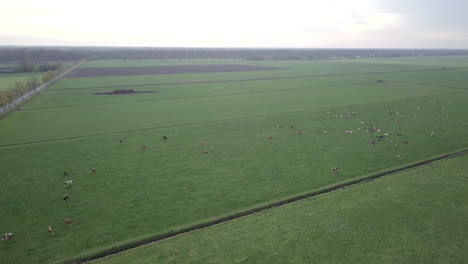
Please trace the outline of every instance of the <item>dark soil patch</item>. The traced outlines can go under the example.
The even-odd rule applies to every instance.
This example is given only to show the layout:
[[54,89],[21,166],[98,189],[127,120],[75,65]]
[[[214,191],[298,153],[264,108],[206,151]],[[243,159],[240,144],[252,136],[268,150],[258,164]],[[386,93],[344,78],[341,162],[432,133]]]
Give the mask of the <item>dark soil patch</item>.
[[158,91],[134,91],[133,89],[130,89],[126,90],[115,90],[112,92],[107,92],[95,93],[92,95],[127,95],[143,93],[155,93]]
[[171,74],[198,73],[234,72],[249,71],[261,71],[282,69],[284,68],[256,66],[229,64],[221,64],[217,65],[185,65],[163,66],[128,67],[117,67],[95,68],[78,68],[66,77],[70,78],[93,77],[129,76],[132,75],[148,75]]

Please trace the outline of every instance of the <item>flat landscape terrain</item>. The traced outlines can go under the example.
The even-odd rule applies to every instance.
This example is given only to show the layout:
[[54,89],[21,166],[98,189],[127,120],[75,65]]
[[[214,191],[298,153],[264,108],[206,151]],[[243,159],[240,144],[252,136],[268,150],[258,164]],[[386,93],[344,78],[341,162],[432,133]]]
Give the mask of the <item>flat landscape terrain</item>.
[[[237,214],[287,199],[468,148],[468,57],[431,57],[425,58],[371,59],[323,61],[93,61],[82,65],[80,69],[118,73],[119,76],[66,78],[48,88],[18,110],[0,121],[0,179],[1,233],[14,232],[14,239],[0,242],[0,258],[6,263],[56,263],[80,261],[114,252],[147,241],[153,241],[180,230]],[[391,197],[423,180],[415,175],[414,182],[399,181],[403,176],[387,176],[394,180],[382,179],[352,187],[348,198],[333,198],[342,191],[290,205],[295,208],[314,202],[310,210],[323,212],[327,199],[338,208],[376,202],[366,190],[368,184],[376,184],[387,190],[395,184],[395,193],[381,200],[382,208],[402,217],[413,217],[413,212],[397,206]],[[255,71],[230,71],[134,75],[140,70],[145,74],[147,67],[185,67],[202,69],[215,64],[262,68]],[[436,193],[429,188],[420,197],[439,198],[438,192],[451,193],[454,180],[448,170],[442,175],[434,175],[441,184]],[[263,247],[260,243],[253,253],[258,259],[248,260],[226,258],[226,262],[261,262],[261,253],[271,256],[281,244]],[[310,237],[321,228],[305,233],[304,241],[321,241],[325,233]],[[452,256],[432,263],[449,263],[463,255],[454,247]],[[453,178],[464,165],[463,158],[446,161],[454,164]],[[144,253],[148,261],[168,261],[162,254]],[[378,221],[366,231],[364,222],[354,233],[373,232],[379,225]],[[320,220],[323,225],[337,221],[331,212]],[[96,95],[126,89],[144,93]],[[452,199],[459,199],[463,195],[455,192],[440,203],[447,204]],[[340,263],[338,254],[327,260],[324,254],[321,262]],[[349,221],[373,221],[374,216],[349,218]],[[286,250],[297,234],[288,231],[291,241],[283,237]],[[391,245],[390,241],[382,241],[372,254]],[[258,217],[289,209],[289,205],[262,214]],[[411,242],[406,250],[417,250],[420,244]],[[295,225],[309,227],[299,216]],[[328,241],[332,246],[340,236],[330,236]],[[198,262],[208,262],[201,249]],[[47,226],[54,228],[55,236],[47,235]],[[426,223],[440,221],[428,214]],[[72,219],[72,228],[64,225],[64,219]],[[73,186],[63,187],[66,180],[73,180]],[[456,223],[461,215],[446,220]],[[189,250],[183,241],[179,250]],[[178,243],[171,239],[160,244]],[[436,244],[447,243],[442,237]],[[459,230],[454,224],[447,229]],[[465,179],[458,179],[460,188]]]
[[468,196],[466,191],[468,187],[468,178],[466,174],[468,156],[465,155],[392,175],[345,189],[239,219],[207,229],[196,231],[133,250],[95,262],[100,264],[137,263],[334,263],[466,263],[468,242],[467,237],[468,223],[463,216],[467,214]]

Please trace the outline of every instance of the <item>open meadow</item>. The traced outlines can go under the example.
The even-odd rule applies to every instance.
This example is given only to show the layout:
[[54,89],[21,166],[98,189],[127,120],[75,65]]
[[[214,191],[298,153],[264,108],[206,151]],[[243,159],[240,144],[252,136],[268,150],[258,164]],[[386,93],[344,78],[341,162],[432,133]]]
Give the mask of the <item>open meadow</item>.
[[468,242],[466,236],[468,223],[462,216],[468,214],[467,203],[468,179],[466,175],[468,156],[465,155],[392,175],[345,189],[239,219],[210,228],[196,231],[103,259],[95,262],[101,264],[137,263],[141,264],[160,263],[367,263],[466,263]]
[[[80,261],[120,250],[143,241],[152,241],[180,230],[350,181],[468,148],[468,57],[430,57],[369,60],[296,61],[92,61],[80,66],[86,70],[99,69],[93,77],[69,77],[61,80],[0,121],[0,179],[1,233],[14,232],[14,239],[0,242],[0,260],[6,263],[56,263]],[[324,212],[326,200],[339,206],[354,206],[352,200],[374,203],[369,196],[333,198],[334,192],[321,198],[298,203],[295,210],[306,203],[315,203]],[[387,184],[400,183],[395,194],[417,184],[398,180],[403,176],[388,176],[393,179],[379,181],[381,188],[390,188]],[[105,72],[119,72],[118,67],[131,67],[152,75],[96,76]],[[396,210],[395,214],[403,218],[411,213],[392,203],[392,195],[382,201],[382,210]],[[443,192],[450,192],[451,173],[447,172],[436,177]],[[182,65],[209,67],[219,72],[179,72]],[[257,258],[276,249],[279,245],[254,249]],[[157,67],[178,67],[179,71],[169,74],[156,74]],[[246,71],[221,71],[216,66],[229,64]],[[323,225],[337,221],[331,213],[321,220]],[[148,255],[148,263],[166,259],[162,254],[154,257]],[[114,90],[134,90],[133,94],[113,94]],[[372,221],[373,217],[365,218],[354,217],[348,221]],[[458,164],[464,165],[462,157],[449,161]],[[330,236],[327,241],[331,246],[338,236]],[[327,260],[321,255],[322,262],[339,263],[336,259]],[[64,219],[72,220],[72,228],[64,225]],[[55,235],[48,235],[47,226],[52,226]],[[66,180],[74,180],[71,186],[63,187]],[[316,243],[327,235],[317,234]],[[226,258],[229,263],[243,260]],[[249,72],[247,66],[260,67]],[[355,188],[370,188],[365,183]],[[209,262],[200,255],[200,263]],[[287,235],[282,241],[290,245]],[[413,181],[423,181],[418,175]],[[187,242],[181,242],[181,252]],[[267,218],[267,212],[258,217]],[[444,204],[452,199],[448,195]],[[167,245],[179,240],[171,239]]]

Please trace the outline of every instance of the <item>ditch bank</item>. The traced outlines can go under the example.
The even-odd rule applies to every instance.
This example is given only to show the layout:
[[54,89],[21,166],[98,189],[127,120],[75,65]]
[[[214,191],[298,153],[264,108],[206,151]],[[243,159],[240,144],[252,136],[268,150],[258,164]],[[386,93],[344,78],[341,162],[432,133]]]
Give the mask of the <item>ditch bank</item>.
[[62,264],[69,263],[83,263],[92,261],[103,258],[132,249],[177,236],[183,234],[217,225],[223,223],[270,209],[313,197],[325,194],[357,184],[370,181],[381,177],[397,173],[432,163],[446,159],[468,154],[468,149],[465,149],[428,159],[401,167],[380,172],[364,177],[352,180],[329,187],[308,193],[303,194],[287,199],[271,203],[248,210],[223,217],[210,221],[194,225],[193,226],[170,232],[149,237],[145,239],[110,248],[100,252],[69,259],[58,262]]

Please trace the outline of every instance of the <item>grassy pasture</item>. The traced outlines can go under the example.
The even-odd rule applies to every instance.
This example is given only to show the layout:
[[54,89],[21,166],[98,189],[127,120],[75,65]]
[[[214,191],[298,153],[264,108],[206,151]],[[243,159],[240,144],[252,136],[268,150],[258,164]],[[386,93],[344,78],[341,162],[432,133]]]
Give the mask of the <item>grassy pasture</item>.
[[467,67],[468,63],[468,56],[430,56],[426,57],[410,57],[394,58],[364,59],[348,60],[352,63],[355,62],[362,63],[360,62],[369,63],[378,63],[395,64],[416,65],[422,66],[445,67]]
[[[329,75],[358,74],[373,72],[413,71],[434,69],[434,66],[378,63],[351,63],[347,61],[320,61],[306,62],[278,61],[262,62],[237,62],[234,64],[242,64],[258,66],[264,66],[286,68],[281,70],[221,73],[185,74],[151,75],[108,77],[80,78],[74,78],[64,79],[49,89],[81,88],[87,87],[122,85],[148,84],[159,83],[209,81],[232,80],[237,80],[263,78],[276,78],[306,76]],[[117,67],[119,63],[111,63],[112,67]]]
[[[17,111],[0,122],[0,158],[1,174],[0,205],[3,211],[0,218],[4,232],[15,232],[15,240],[0,244],[0,258],[20,263],[47,263],[92,253],[103,249],[178,229],[349,180],[468,147],[467,107],[468,93],[460,89],[396,83],[380,83],[364,78],[330,76],[322,78],[207,84],[141,87],[156,90],[160,93],[125,96],[89,96],[94,91],[98,92],[104,89],[68,89],[85,79],[92,79],[101,85],[106,83],[99,78],[65,79],[23,107],[24,111]],[[142,128],[172,126],[163,128],[12,146],[4,144]],[[367,147],[367,141],[377,135],[364,130],[371,123],[392,134],[374,147]],[[45,230],[51,224],[56,231],[55,237],[48,237]],[[72,218],[73,226],[70,230],[63,225],[63,218]],[[62,183],[73,178],[74,186],[66,191]],[[309,64],[299,61],[295,66],[304,72]],[[147,76],[140,77],[125,77],[125,82],[140,81]],[[298,136],[288,125],[294,125],[305,133]],[[209,154],[202,153],[214,144],[217,150]],[[70,194],[70,202],[64,203],[61,199],[65,193]],[[391,140],[399,142],[400,146],[385,147]],[[339,117],[357,111],[357,116],[349,118]],[[340,173],[330,173],[331,167],[340,167]],[[351,71],[368,70],[354,65]],[[99,171],[94,176],[89,171],[94,167]],[[170,137],[167,142],[160,141],[163,135]],[[197,146],[201,140],[206,141],[206,146]],[[62,176],[65,169],[70,173],[69,177]],[[344,134],[349,129],[354,129],[354,134]],[[149,146],[147,151],[140,150],[140,146]],[[66,90],[53,89],[58,86]]]
[[35,76],[39,79],[41,78],[42,74],[43,73],[10,73],[6,74],[0,74],[0,92],[13,90],[17,81],[21,82],[25,82],[29,80],[31,76]]
[[[462,102],[468,98],[458,95],[447,95],[383,103],[377,103],[238,120],[151,130],[124,134],[85,138],[1,148],[2,182],[1,200],[3,212],[1,219],[4,229],[16,231],[17,235],[12,244],[1,244],[2,250],[19,263],[26,263],[38,259],[42,262],[51,262],[91,252],[199,223],[348,180],[467,147],[468,138],[467,127],[457,122],[468,116]],[[378,125],[393,135],[383,142],[369,149],[367,141],[375,136],[357,129],[362,121]],[[456,112],[447,118],[441,108],[441,101],[453,101],[447,112]],[[358,117],[347,119],[334,117],[353,111],[360,113]],[[399,118],[386,112],[391,108],[405,113],[406,118]],[[305,132],[301,136],[285,127],[292,123]],[[50,239],[45,232],[48,225],[52,225],[58,234]],[[66,179],[73,179],[76,184],[69,190],[65,190],[63,184]],[[385,145],[392,138],[402,145],[388,149]],[[65,217],[75,222],[69,231],[62,222]],[[201,152],[214,144],[217,150],[207,155]],[[61,199],[65,193],[71,194],[70,202],[64,203]],[[331,167],[339,167],[342,172],[335,174],[330,172]],[[345,134],[344,130],[355,128],[354,135]],[[99,170],[95,176],[89,172],[94,166]],[[165,143],[159,139],[166,134],[170,139]],[[207,147],[198,147],[200,140],[206,141]],[[64,170],[71,172],[69,178],[62,175]],[[148,151],[142,151],[139,146],[149,146]],[[120,138],[126,139],[122,145],[117,142]],[[326,135],[315,133],[327,129]],[[430,137],[431,131],[436,131],[437,135]],[[397,153],[402,156],[402,161],[396,158]],[[283,128],[276,128],[275,124],[282,124]],[[394,136],[398,131],[403,137]],[[433,103],[427,100],[440,100]],[[404,139],[411,143],[403,144]]]
[[468,90],[468,75],[466,70],[446,70],[444,71],[418,72],[396,73],[374,74],[367,75],[355,76],[356,78],[377,79],[387,80],[401,83],[416,84],[431,86],[448,87],[458,89]]
[[172,99],[183,99],[205,97],[226,96],[235,95],[264,93],[284,91],[307,90],[322,90],[358,84],[365,84],[376,83],[372,80],[358,80],[346,77],[336,77],[334,78],[321,78],[311,79],[307,78],[257,81],[217,83],[188,84],[168,85],[150,85],[134,87],[127,87],[139,91],[152,91],[156,93],[137,94],[116,96],[112,95],[103,95],[97,96],[93,93],[102,92],[111,92],[115,89],[123,89],[117,87],[69,89],[60,89],[50,90],[38,96],[38,100],[33,101],[21,108],[24,110],[43,108],[68,107],[86,105],[95,105],[129,102],[171,100]]
[[[315,89],[283,90],[258,93],[208,97],[198,97],[179,99],[152,101],[126,102],[118,104],[91,105],[79,107],[56,108],[17,112],[14,116],[4,120],[0,128],[0,133],[4,135],[0,140],[0,144],[18,143],[57,138],[87,135],[174,125],[230,119],[297,111],[366,103],[376,101],[401,99],[427,95],[439,94],[457,91],[451,89],[401,84],[383,84],[371,83],[345,86],[325,87]],[[36,132],[30,134],[31,129]]]
[[468,223],[463,216],[468,214],[468,181],[466,175],[468,156],[465,155],[390,176],[318,197],[302,201],[209,228],[173,238],[95,262],[105,264],[130,263],[146,264],[153,263],[412,263],[466,263],[468,242],[466,235]]

